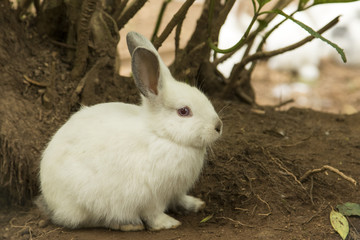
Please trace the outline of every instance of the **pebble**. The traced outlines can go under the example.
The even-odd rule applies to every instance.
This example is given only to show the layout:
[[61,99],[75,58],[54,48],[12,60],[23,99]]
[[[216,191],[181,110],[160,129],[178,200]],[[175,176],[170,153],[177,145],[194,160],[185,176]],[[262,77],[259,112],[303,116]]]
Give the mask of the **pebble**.
[[38,225],[40,228],[44,228],[48,225],[48,221],[44,220],[40,220],[38,223]]
[[63,81],[67,80],[66,79],[66,75],[64,73],[60,75],[60,79]]
[[36,77],[40,75],[41,71],[37,69],[35,69],[34,72],[34,76],[36,76]]

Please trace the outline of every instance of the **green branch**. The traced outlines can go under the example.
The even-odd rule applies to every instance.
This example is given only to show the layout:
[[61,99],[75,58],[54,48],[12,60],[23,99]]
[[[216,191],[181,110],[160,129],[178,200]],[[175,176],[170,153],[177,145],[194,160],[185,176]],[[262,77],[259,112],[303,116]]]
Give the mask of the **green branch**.
[[347,60],[343,49],[341,48],[336,44],[325,38],[320,34],[314,30],[310,27],[303,23],[293,18],[292,16],[288,15],[281,10],[277,9],[275,9],[275,10],[263,12],[260,14],[267,13],[276,13],[280,15],[281,15],[287,19],[289,19],[300,26],[314,37],[319,39],[325,42],[331,46],[336,49],[336,50],[340,55],[344,63],[345,62],[346,64]]

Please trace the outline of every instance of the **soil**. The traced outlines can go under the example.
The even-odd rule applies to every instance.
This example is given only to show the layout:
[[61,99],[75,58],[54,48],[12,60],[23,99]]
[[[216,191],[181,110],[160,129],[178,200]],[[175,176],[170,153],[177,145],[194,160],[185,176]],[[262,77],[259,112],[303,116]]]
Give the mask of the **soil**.
[[[285,112],[273,107],[253,108],[247,105],[214,98],[212,102],[220,114],[224,124],[223,136],[208,152],[207,160],[200,178],[191,193],[203,199],[207,205],[203,212],[184,215],[177,213],[169,213],[183,223],[179,228],[157,232],[121,232],[104,229],[88,229],[70,230],[51,224],[29,200],[38,193],[36,179],[40,155],[50,137],[66,120],[74,109],[69,107],[69,99],[77,83],[70,80],[70,65],[63,60],[64,49],[51,44],[49,39],[40,37],[26,22],[19,23],[2,1],[0,13],[0,94],[0,171],[0,239],[335,239],[341,238],[332,228],[329,219],[329,212],[339,204],[347,202],[360,203],[359,187],[328,169],[301,179],[305,172],[328,165],[360,182],[360,113],[345,115],[320,112],[309,109],[291,108]],[[80,102],[89,105],[101,102],[120,101],[135,103],[139,100],[137,91],[130,79],[110,76],[110,67],[106,67],[98,74],[104,78],[97,82],[95,94]],[[350,239],[360,239],[360,218],[350,217],[351,227]],[[343,69],[330,67],[325,71],[333,71],[332,76],[340,76]],[[16,173],[8,171],[18,169]],[[9,186],[17,190],[10,191]],[[10,179],[5,183],[6,176]]]

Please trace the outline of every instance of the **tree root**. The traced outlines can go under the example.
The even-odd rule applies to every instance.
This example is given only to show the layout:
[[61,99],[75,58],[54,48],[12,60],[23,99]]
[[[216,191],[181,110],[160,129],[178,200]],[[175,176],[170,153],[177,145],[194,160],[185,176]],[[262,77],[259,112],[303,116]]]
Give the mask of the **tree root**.
[[316,173],[322,172],[328,170],[333,172],[337,174],[341,177],[347,181],[348,181],[354,185],[355,186],[357,185],[357,181],[352,178],[346,175],[339,170],[333,167],[328,165],[324,165],[323,167],[317,169],[309,170],[298,180],[301,182],[305,181],[308,177]]
[[79,18],[79,22],[77,34],[78,38],[76,49],[76,54],[75,58],[74,67],[72,70],[71,75],[72,79],[76,79],[82,76],[85,71],[87,62],[88,54],[88,44],[90,33],[90,21],[92,16],[95,11],[97,3],[97,0],[85,0],[82,4],[80,17]]
[[246,224],[241,222],[228,217],[217,217],[217,219],[222,219],[230,221],[237,225],[238,225],[251,228],[255,228],[257,226]]

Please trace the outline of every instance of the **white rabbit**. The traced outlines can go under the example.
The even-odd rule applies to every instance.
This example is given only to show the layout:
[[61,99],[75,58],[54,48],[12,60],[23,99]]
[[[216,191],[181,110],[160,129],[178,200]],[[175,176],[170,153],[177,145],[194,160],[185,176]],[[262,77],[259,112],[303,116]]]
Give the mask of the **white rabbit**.
[[126,231],[142,230],[146,227],[151,230],[177,228],[181,223],[163,212],[168,209],[180,207],[187,211],[197,212],[206,205],[203,201],[187,194],[197,179],[202,169],[207,146],[214,142],[222,133],[222,123],[209,100],[197,89],[174,79],[150,41],[138,33],[130,32],[127,36],[128,47],[132,57],[132,69],[135,82],[142,95],[142,106],[120,103],[105,103],[83,108],[72,116],[55,134],[44,151],[40,166],[41,195],[39,200],[46,209],[52,221],[56,224],[70,228],[89,227],[103,227]]

